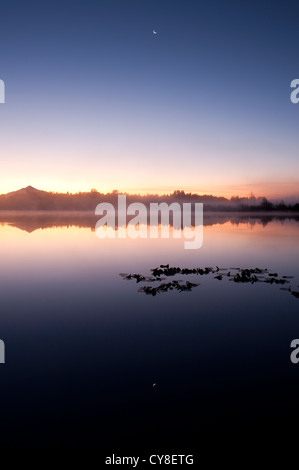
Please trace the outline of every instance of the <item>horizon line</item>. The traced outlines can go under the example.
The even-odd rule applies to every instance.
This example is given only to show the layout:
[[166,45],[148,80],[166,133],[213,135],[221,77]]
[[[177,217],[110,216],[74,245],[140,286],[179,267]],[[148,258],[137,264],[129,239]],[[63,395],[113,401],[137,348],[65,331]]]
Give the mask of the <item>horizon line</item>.
[[246,196],[237,194],[231,195],[233,196],[216,195],[212,193],[202,192],[203,193],[197,192],[187,191],[183,189],[175,189],[170,192],[161,192],[164,190],[157,192],[134,192],[122,191],[115,189],[110,191],[104,192],[99,191],[95,188],[92,188],[88,191],[79,191],[73,192],[69,191],[63,192],[50,190],[38,189],[31,185],[15,190],[4,193],[0,193],[0,196],[8,196],[6,195],[17,193],[25,190],[30,191],[44,192],[49,194],[72,195],[85,194],[96,193],[102,195],[120,195],[144,197],[150,196],[161,197],[167,197],[175,195],[183,195],[205,197],[211,197],[219,199],[225,199],[229,201],[233,199],[238,199],[257,200],[266,199],[270,201],[273,200],[278,200],[283,201],[284,199],[288,200],[292,199],[299,200],[299,196],[294,195],[282,197],[272,198],[267,197],[263,195],[259,196],[256,195],[252,192]]

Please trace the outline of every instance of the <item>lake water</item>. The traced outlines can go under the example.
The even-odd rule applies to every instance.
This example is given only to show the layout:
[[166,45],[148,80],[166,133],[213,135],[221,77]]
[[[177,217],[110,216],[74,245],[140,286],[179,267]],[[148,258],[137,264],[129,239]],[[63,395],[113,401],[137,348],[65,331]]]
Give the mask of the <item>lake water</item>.
[[99,459],[111,452],[132,455],[153,451],[196,454],[199,461],[216,446],[232,454],[237,443],[252,453],[263,444],[264,436],[271,434],[273,444],[288,432],[291,438],[298,416],[299,365],[290,361],[290,342],[299,336],[299,300],[276,284],[230,282],[227,276],[218,281],[214,276],[178,275],[174,278],[201,283],[190,292],[170,291],[153,296],[137,291],[142,284],[125,280],[118,273],[139,273],[151,275],[150,269],[163,264],[182,267],[267,268],[271,272],[294,277],[289,279],[292,290],[299,291],[299,218],[239,215],[213,215],[205,217],[203,247],[198,250],[184,250],[183,241],[178,239],[97,239],[91,222],[70,220],[47,223],[47,216],[9,216],[2,213],[0,229],[0,337],[6,345],[6,365],[0,365],[1,446],[13,448],[97,448]]

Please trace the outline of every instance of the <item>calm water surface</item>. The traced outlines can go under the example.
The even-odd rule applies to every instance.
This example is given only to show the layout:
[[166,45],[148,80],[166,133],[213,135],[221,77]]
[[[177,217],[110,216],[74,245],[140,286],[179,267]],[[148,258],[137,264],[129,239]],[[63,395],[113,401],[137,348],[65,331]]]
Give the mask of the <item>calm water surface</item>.
[[137,291],[141,284],[124,280],[119,276],[120,272],[150,274],[150,269],[161,264],[185,267],[203,267],[208,266],[266,268],[281,275],[291,275],[290,284],[293,290],[299,290],[299,222],[293,219],[250,220],[234,216],[233,220],[213,219],[205,226],[203,247],[198,250],[183,250],[183,240],[110,240],[99,240],[89,226],[73,225],[41,228],[30,219],[16,223],[3,221],[0,227],[0,337],[6,344],[6,364],[0,368],[1,447],[96,448],[105,456],[110,451],[132,450],[131,455],[137,455],[141,449],[166,450],[204,454],[212,443],[224,443],[226,438],[239,440],[246,446],[259,446],[265,433],[271,432],[278,438],[287,432],[298,417],[299,366],[290,362],[290,342],[299,336],[299,300],[278,286],[262,283],[238,284],[225,279],[218,281],[212,276],[177,276],[176,279],[195,280],[201,284],[190,292],[166,292],[153,297]]

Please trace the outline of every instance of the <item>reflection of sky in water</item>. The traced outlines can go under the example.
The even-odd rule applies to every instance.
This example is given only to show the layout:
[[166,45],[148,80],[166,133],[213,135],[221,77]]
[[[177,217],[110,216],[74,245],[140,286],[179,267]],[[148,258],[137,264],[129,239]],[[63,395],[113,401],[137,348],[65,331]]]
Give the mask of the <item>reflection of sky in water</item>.
[[6,225],[0,227],[1,239],[0,255],[2,268],[0,274],[2,282],[7,282],[13,279],[15,284],[20,280],[23,285],[34,281],[42,284],[44,280],[51,281],[80,279],[84,282],[93,283],[93,278],[113,276],[120,271],[148,270],[164,261],[173,265],[199,266],[222,265],[226,267],[233,266],[267,267],[271,270],[287,270],[289,274],[293,274],[297,264],[299,249],[297,241],[299,224],[292,221],[282,223],[270,222],[267,226],[243,224],[234,225],[229,222],[222,225],[205,226],[203,247],[198,250],[183,250],[184,239],[111,239],[99,240],[91,230],[77,227],[51,229],[41,229],[28,233]]
[[[277,405],[278,389],[281,397],[288,393],[289,404],[295,397],[290,390],[297,379],[289,359],[291,340],[299,336],[298,300],[275,285],[261,284],[236,284],[227,280],[219,281],[210,276],[175,276],[183,281],[196,279],[201,285],[186,293],[171,292],[151,297],[137,292],[139,284],[121,279],[119,272],[150,274],[150,268],[166,263],[173,266],[190,267],[218,266],[223,267],[263,267],[284,275],[295,275],[291,282],[293,289],[299,291],[299,249],[298,245],[299,223],[287,220],[283,224],[272,221],[267,225],[230,224],[205,226],[203,247],[197,251],[183,249],[183,240],[117,240],[99,240],[90,229],[74,227],[38,230],[28,233],[7,225],[0,226],[1,239],[0,252],[1,261],[0,336],[6,343],[7,361],[2,378],[4,385],[0,392],[7,405],[0,404],[4,424],[20,431],[19,416],[37,423],[40,412],[45,423],[61,419],[61,429],[67,429],[78,411],[82,423],[90,423],[91,410],[105,424],[108,433],[112,414],[121,433],[126,431],[122,418],[130,409],[142,430],[138,416],[153,412],[153,406],[169,415],[171,406],[176,406],[182,423],[188,420],[178,404],[188,396],[195,416],[199,413],[202,419],[216,409],[218,413],[238,413],[239,408],[283,406],[285,398]],[[154,405],[150,396],[152,382],[157,382],[161,391]],[[218,386],[225,394],[215,403],[211,397]],[[86,433],[101,435],[101,429],[84,429]],[[244,394],[246,405],[239,404],[238,393]],[[201,407],[197,397],[205,397],[205,407]]]

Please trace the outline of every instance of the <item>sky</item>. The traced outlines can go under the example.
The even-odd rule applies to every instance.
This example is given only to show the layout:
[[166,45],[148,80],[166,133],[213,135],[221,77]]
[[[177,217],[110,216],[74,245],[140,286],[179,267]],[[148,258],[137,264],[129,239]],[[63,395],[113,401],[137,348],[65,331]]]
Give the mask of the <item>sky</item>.
[[0,77],[5,83],[5,104],[0,104],[0,194],[30,185],[43,190],[66,192],[88,191],[92,188],[105,192],[114,190],[143,193],[168,193],[177,189],[194,192],[228,196],[253,194],[273,198],[299,197],[299,104],[293,104],[290,99],[292,79],[299,78],[298,46],[299,42],[299,3],[294,1],[186,0],[98,0],[14,1],[0,0]]

